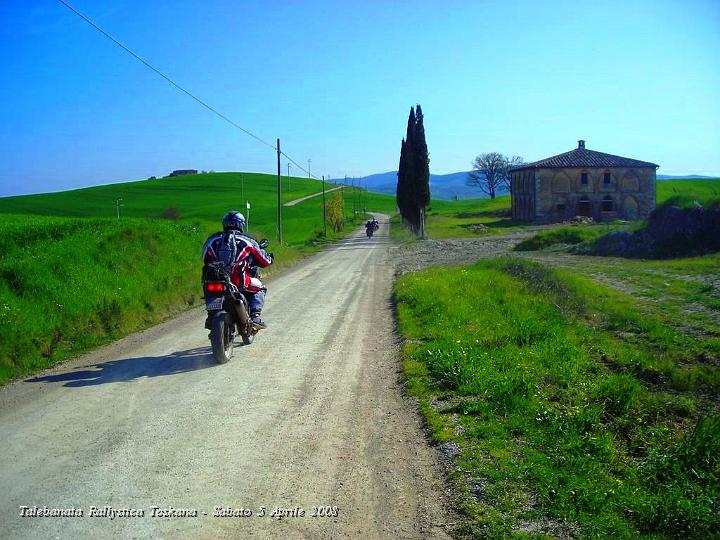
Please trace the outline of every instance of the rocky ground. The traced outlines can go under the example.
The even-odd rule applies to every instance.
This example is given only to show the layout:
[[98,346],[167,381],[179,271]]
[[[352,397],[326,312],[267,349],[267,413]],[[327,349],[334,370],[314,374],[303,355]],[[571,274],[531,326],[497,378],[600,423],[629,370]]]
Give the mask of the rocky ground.
[[466,264],[471,264],[482,258],[490,258],[505,255],[511,252],[515,245],[536,233],[536,228],[515,231],[502,235],[490,235],[475,239],[427,240],[407,243],[398,247],[396,253],[396,263],[397,273],[401,275],[433,266],[442,266]]

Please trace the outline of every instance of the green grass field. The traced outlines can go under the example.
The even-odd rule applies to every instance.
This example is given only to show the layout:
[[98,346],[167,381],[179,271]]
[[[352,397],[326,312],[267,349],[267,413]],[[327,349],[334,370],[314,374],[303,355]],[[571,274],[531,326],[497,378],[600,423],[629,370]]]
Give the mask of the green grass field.
[[[525,222],[514,221],[510,217],[510,195],[498,196],[495,200],[487,199],[474,199],[459,201],[445,201],[433,200],[431,206],[426,215],[426,232],[428,237],[434,239],[459,238],[471,238],[487,234],[498,234],[506,232],[510,229],[526,226]],[[395,226],[391,233],[394,239],[400,241],[412,240],[412,235],[401,224],[399,216],[395,216],[392,221]]]
[[[202,245],[207,236],[221,228],[220,218],[231,207],[247,213],[241,202],[240,173],[214,173],[102,186],[59,193],[0,198],[0,382],[29,373],[151,325],[201,302],[200,274]],[[274,176],[244,173],[244,196],[250,201],[249,232],[258,238],[269,237],[276,260],[273,270],[287,266],[352,230],[365,219],[360,203],[365,208],[393,213],[393,198],[345,190],[346,230],[337,234],[328,226],[328,238],[322,236],[322,196],[283,209],[283,246],[275,242],[276,185]],[[319,191],[321,182],[291,178],[291,190],[282,196],[285,202]],[[115,218],[115,197],[123,197],[120,220]],[[353,196],[359,213],[353,221]],[[161,218],[172,207],[171,219]]]
[[[403,351],[409,392],[418,398],[435,441],[455,450],[453,479],[460,508],[470,523],[458,532],[476,537],[539,536],[624,538],[639,535],[653,537],[708,538],[720,531],[720,417],[717,398],[720,387],[720,334],[711,332],[703,336],[679,331],[667,311],[642,309],[634,295],[611,289],[567,269],[550,270],[536,263],[502,258],[462,268],[430,270],[402,277],[395,288],[400,329],[407,341]],[[693,266],[701,273],[706,265],[702,259]]]
[[532,237],[522,241],[515,248],[516,251],[530,251],[543,249],[558,245],[575,245],[584,242],[590,241],[600,237],[617,228],[617,226],[609,225],[578,225],[574,226],[568,226],[558,227],[538,233]]
[[720,178],[712,179],[698,179],[690,180],[686,179],[668,180],[657,181],[656,196],[657,203],[660,204],[673,197],[686,197],[704,203],[712,199],[716,199],[720,198]]

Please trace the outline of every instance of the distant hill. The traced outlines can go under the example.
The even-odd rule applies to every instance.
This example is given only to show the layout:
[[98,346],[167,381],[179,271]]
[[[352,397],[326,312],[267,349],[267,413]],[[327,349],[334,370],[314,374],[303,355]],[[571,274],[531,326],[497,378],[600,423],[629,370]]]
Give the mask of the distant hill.
[[658,174],[656,176],[657,180],[680,179],[710,179],[715,177],[710,176],[694,175],[670,175]]
[[[430,174],[430,184],[431,194],[433,199],[449,200],[457,199],[486,198],[487,196],[478,189],[466,185],[468,172],[458,172],[442,175]],[[392,196],[396,195],[397,171],[391,171],[371,175],[357,179],[362,187],[367,186],[368,191]],[[339,182],[344,179],[332,179]],[[504,190],[498,194],[505,194]]]
[[[430,181],[431,195],[433,199],[448,200],[461,199],[486,198],[488,197],[477,188],[471,187],[466,185],[468,172],[458,172],[441,175],[431,174]],[[396,195],[397,171],[392,171],[370,175],[357,179],[362,187],[367,186],[368,191],[392,196]],[[709,176],[691,175],[680,176],[676,175],[657,175],[658,180],[682,179],[687,180],[704,180],[714,178]],[[344,179],[332,179],[331,181],[340,183]],[[502,195],[509,191],[503,190],[497,194]]]

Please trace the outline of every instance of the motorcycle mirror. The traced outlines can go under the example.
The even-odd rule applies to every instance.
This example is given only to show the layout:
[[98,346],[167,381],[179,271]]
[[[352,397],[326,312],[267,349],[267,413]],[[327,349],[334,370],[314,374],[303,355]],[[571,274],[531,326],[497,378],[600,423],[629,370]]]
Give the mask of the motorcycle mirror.
[[260,248],[264,249],[265,248],[269,245],[269,240],[267,239],[262,239],[259,243]]

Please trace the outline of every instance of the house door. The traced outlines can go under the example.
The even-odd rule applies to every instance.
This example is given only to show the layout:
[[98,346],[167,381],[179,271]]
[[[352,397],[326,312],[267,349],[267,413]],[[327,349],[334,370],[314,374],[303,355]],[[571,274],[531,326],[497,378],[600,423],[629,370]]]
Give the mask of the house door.
[[581,216],[592,217],[592,209],[591,202],[585,195],[578,200],[576,207],[576,215]]

